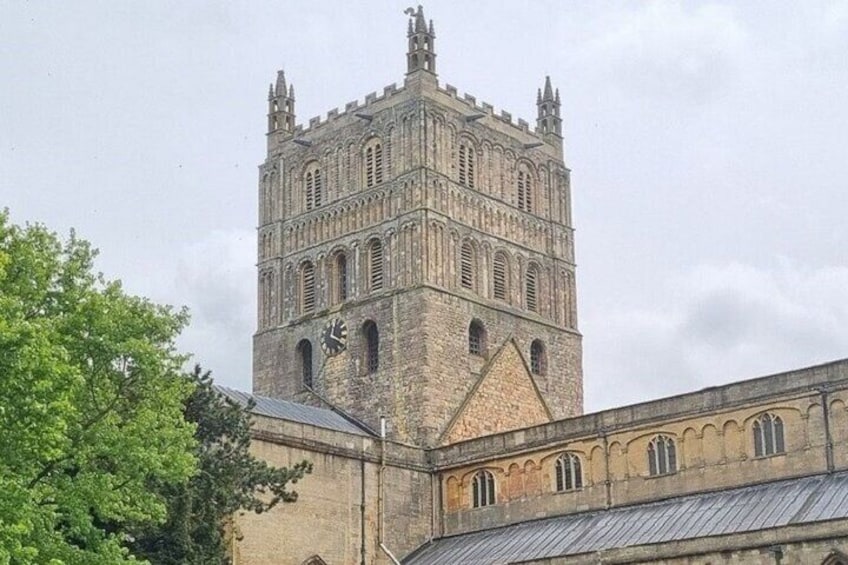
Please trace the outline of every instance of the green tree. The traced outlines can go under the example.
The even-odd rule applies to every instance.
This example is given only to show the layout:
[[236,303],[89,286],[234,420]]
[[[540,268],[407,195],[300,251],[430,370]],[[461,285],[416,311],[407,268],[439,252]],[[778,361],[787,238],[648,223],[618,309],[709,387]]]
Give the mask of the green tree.
[[252,404],[245,406],[235,403],[214,388],[210,374],[196,367],[191,377],[196,387],[185,403],[185,418],[196,425],[197,453],[200,471],[186,483],[162,485],[160,490],[168,501],[168,518],[164,524],[138,532],[132,545],[134,554],[158,565],[219,565],[229,563],[227,552],[230,519],[238,511],[264,512],[281,502],[294,502],[298,495],[287,487],[311,471],[311,464],[303,461],[290,468],[275,468],[256,458],[249,451]]
[[66,242],[39,225],[19,227],[10,223],[7,212],[0,212],[0,564],[107,565],[135,562],[128,550],[126,532],[166,519],[166,504],[161,492],[150,489],[150,484],[173,485],[184,483],[196,470],[194,426],[183,417],[184,402],[192,394],[192,384],[180,373],[184,358],[177,354],[173,341],[187,321],[186,313],[150,303],[144,299],[127,295],[118,282],[107,281],[93,271],[94,250],[72,234]]

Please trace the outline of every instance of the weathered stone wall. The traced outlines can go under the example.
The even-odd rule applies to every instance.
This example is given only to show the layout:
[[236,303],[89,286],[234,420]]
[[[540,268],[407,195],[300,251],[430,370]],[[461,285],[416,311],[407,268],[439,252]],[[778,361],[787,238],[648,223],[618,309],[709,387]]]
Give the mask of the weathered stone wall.
[[[313,555],[319,555],[325,562],[336,565],[367,563],[377,565],[389,564],[390,560],[379,547],[380,539],[394,553],[405,555],[432,537],[433,484],[421,451],[387,443],[385,455],[381,453],[381,443],[378,439],[352,435],[258,416],[254,425],[255,436],[251,449],[255,455],[275,465],[288,466],[305,459],[312,462],[314,472],[293,486],[300,496],[295,504],[281,504],[264,514],[245,513],[235,516],[235,542],[233,549],[236,565],[300,565]],[[382,498],[379,491],[381,481],[384,485]],[[380,522],[385,526],[380,537]]]
[[552,421],[551,415],[534,382],[529,369],[516,343],[510,339],[503,345],[483,367],[481,377],[457,413],[444,434],[442,443],[447,444]]
[[[337,357],[325,358],[319,349],[317,339],[328,316],[321,313],[288,326],[258,334],[254,339],[262,344],[254,348],[254,366],[263,378],[254,381],[255,393],[276,397],[300,399],[303,389],[299,375],[299,366],[291,355],[302,338],[312,340],[316,391],[378,430],[380,416],[387,417],[390,438],[402,442],[435,445],[479,377],[484,359],[468,352],[468,329],[472,320],[479,320],[487,330],[487,355],[492,354],[510,338],[515,340],[525,359],[529,359],[531,342],[538,338],[546,344],[547,374],[534,377],[555,418],[582,413],[582,388],[579,334],[564,332],[544,322],[520,316],[429,287],[421,287],[401,293],[390,290],[360,302],[351,302],[331,314],[345,320],[349,329],[348,350]],[[368,373],[365,363],[365,341],[361,328],[366,320],[376,321],[380,338],[380,367],[375,373]],[[525,426],[539,421],[528,417]]]

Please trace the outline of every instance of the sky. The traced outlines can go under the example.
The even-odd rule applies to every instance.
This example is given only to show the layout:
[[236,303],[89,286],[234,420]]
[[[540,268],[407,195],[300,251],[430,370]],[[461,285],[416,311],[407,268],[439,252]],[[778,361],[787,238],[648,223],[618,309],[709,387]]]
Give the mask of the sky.
[[[633,403],[848,357],[848,0],[742,2],[434,1],[424,4],[425,14],[435,22],[438,79],[534,124],[536,91],[548,74],[562,95],[566,164],[572,169],[579,326],[584,336],[584,375],[587,412]],[[64,235],[72,229],[100,249],[97,267],[132,293],[192,310],[192,321],[179,344],[226,386],[251,390],[251,336],[255,328],[257,169],[264,157],[268,85],[281,67],[295,88],[298,124],[404,79],[408,2],[384,1],[33,2],[0,0],[0,207],[8,207],[14,223],[39,222]]]

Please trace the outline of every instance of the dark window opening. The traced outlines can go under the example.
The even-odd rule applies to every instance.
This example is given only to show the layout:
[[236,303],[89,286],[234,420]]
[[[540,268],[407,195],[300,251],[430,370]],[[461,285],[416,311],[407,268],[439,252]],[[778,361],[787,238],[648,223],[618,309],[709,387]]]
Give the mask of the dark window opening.
[[374,322],[369,320],[363,325],[363,332],[365,339],[366,348],[365,355],[365,362],[368,373],[375,373],[379,368],[379,335],[377,327]]

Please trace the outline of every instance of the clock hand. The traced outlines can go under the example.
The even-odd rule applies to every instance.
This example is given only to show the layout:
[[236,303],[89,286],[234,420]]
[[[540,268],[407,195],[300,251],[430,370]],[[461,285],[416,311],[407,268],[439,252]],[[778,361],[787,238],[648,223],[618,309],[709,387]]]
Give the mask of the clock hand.
[[341,339],[337,338],[334,334],[330,334],[330,336],[329,337],[338,343],[341,344],[343,343]]

